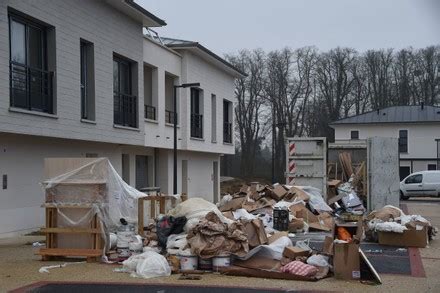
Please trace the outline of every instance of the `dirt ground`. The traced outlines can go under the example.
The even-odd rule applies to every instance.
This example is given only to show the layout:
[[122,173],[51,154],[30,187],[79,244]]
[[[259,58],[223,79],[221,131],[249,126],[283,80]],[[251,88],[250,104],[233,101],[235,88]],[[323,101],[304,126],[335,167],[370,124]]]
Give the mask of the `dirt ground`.
[[[75,281],[141,283],[161,283],[184,284],[241,286],[267,288],[283,288],[293,290],[313,290],[343,292],[440,292],[440,240],[431,241],[430,247],[421,249],[421,254],[425,272],[427,278],[420,278],[385,274],[381,275],[383,281],[383,285],[367,285],[357,281],[345,281],[337,280],[332,277],[316,282],[309,282],[252,278],[223,276],[215,274],[206,274],[202,276],[202,280],[192,281],[183,281],[177,279],[179,275],[173,275],[169,277],[149,279],[149,280],[133,278],[127,274],[112,272],[119,265],[112,265],[93,263],[87,263],[68,266],[64,268],[53,269],[48,273],[39,273],[38,270],[43,266],[59,264],[64,262],[42,262],[38,256],[34,256],[32,246],[26,244],[43,238],[39,236],[25,236],[18,238],[0,240],[0,293],[40,281]],[[440,199],[419,199],[406,201],[410,213],[417,213],[429,218],[434,226],[440,227]]]

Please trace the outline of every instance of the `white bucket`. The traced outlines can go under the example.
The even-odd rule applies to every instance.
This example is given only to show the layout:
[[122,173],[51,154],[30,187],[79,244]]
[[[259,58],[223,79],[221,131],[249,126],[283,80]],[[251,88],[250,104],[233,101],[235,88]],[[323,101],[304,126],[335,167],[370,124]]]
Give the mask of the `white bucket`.
[[219,268],[229,267],[231,264],[231,260],[229,255],[227,256],[217,256],[212,259],[212,263],[213,269],[214,271],[218,271]]
[[117,234],[117,247],[120,248],[128,248],[129,244],[129,242],[133,239],[131,238],[135,235],[134,231],[118,231]]
[[195,270],[197,270],[198,262],[198,257],[194,255],[190,255],[192,256],[179,256],[180,262],[180,267],[182,271]]

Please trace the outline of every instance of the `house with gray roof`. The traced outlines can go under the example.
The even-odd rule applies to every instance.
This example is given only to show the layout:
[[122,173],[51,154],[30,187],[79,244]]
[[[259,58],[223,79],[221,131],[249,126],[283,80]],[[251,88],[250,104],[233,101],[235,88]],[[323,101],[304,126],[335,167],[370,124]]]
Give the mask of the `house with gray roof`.
[[335,141],[351,141],[362,140],[371,137],[394,137],[399,138],[399,144],[395,146],[399,148],[400,158],[400,175],[401,180],[411,173],[424,170],[440,170],[440,107],[432,106],[426,106],[422,104],[411,106],[394,106],[372,111],[366,113],[345,118],[329,123],[335,132]]

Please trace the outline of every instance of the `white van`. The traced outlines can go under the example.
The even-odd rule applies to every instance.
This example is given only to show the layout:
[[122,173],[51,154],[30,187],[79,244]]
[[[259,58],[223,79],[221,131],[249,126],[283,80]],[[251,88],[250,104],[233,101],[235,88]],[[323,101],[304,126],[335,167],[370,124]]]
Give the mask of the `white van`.
[[400,183],[400,195],[401,199],[405,200],[411,197],[440,197],[440,171],[419,171],[411,174],[404,179]]

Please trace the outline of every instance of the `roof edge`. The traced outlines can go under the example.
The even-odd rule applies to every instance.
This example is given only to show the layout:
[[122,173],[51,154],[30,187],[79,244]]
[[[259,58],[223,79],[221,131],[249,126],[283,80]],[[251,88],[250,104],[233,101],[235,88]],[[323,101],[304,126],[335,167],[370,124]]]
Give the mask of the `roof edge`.
[[176,49],[196,48],[206,53],[218,61],[222,63],[228,67],[236,72],[242,77],[247,77],[248,75],[224,59],[202,45],[200,43],[196,42],[188,42],[190,43],[180,44],[170,44],[165,46],[175,49]]
[[166,26],[167,24],[164,20],[160,18],[148,11],[138,4],[133,1],[135,0],[124,0],[125,3],[131,7],[137,10],[141,13],[149,18],[161,26]]

